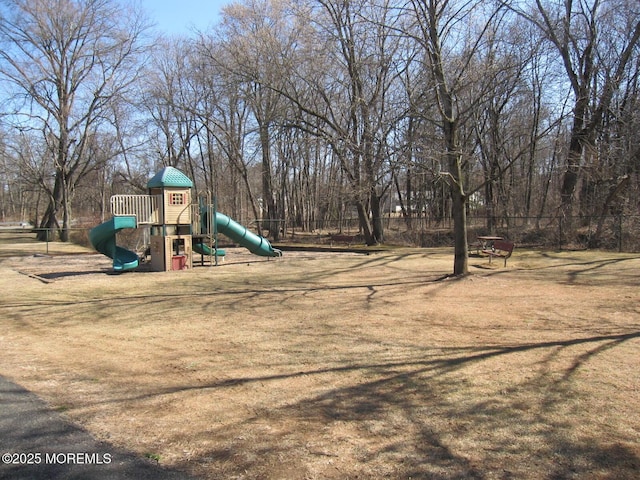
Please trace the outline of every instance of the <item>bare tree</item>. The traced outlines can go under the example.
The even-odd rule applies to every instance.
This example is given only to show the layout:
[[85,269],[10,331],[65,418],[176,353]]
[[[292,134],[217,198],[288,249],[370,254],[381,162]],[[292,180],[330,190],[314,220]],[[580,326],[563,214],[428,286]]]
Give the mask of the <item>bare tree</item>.
[[39,132],[47,147],[45,155],[51,158],[53,183],[41,182],[49,197],[49,204],[40,222],[42,229],[60,228],[60,237],[64,242],[69,239],[73,190],[87,173],[95,166],[88,152],[89,142],[102,128],[109,128],[109,105],[124,98],[128,88],[137,80],[138,56],[145,50],[140,40],[146,27],[142,15],[114,0],[90,0],[79,2],[68,0],[5,0],[5,14],[0,20],[0,74],[14,89],[15,127]]
[[156,162],[164,166],[172,166],[189,169],[189,174],[193,176],[192,143],[198,132],[198,127],[194,108],[198,103],[198,91],[193,86],[195,75],[192,62],[194,56],[190,54],[191,44],[186,38],[173,37],[169,39],[162,38],[158,39],[151,64],[146,77],[144,108],[150,118],[148,125],[148,133]]
[[454,275],[464,275],[468,273],[468,253],[466,207],[468,199],[466,188],[465,161],[463,154],[460,137],[462,125],[469,120],[473,105],[486,93],[477,90],[472,103],[461,103],[461,93],[469,88],[470,74],[473,70],[474,60],[487,33],[492,31],[497,10],[486,7],[486,3],[481,1],[411,0],[419,34],[414,37],[425,49],[428,68],[434,83],[434,90],[440,118],[439,122],[442,132],[444,165],[441,174],[449,184],[452,203],[452,215],[454,223]]
[[[216,194],[220,194],[218,186],[222,184],[220,174],[227,165],[231,177],[227,180],[230,184],[229,207],[236,218],[242,218],[241,195],[241,184],[248,198],[250,211],[254,219],[260,218],[260,207],[252,180],[253,155],[247,152],[247,140],[250,136],[252,126],[250,110],[246,96],[246,80],[243,73],[235,72],[234,67],[236,60],[223,41],[213,35],[201,35],[196,43],[196,47],[200,61],[195,74],[198,86],[202,91],[199,102],[195,107],[199,121],[202,126],[199,136],[203,176],[208,179],[209,190]],[[262,235],[262,223],[257,223],[258,232]]]
[[499,28],[488,34],[473,67],[485,75],[471,91],[474,95],[478,90],[487,92],[486,99],[477,105],[474,121],[471,126],[477,132],[476,139],[481,167],[487,230],[494,234],[499,222],[508,225],[511,217],[516,214],[528,216],[530,210],[538,139],[548,120],[540,91],[540,54],[538,45],[529,40],[530,29],[522,29],[514,15],[510,15],[509,21],[502,23]]
[[308,18],[307,25],[313,26],[301,54],[296,57],[297,64],[288,82],[280,91],[292,104],[298,112],[296,116],[296,127],[321,138],[331,146],[332,155],[339,160],[343,172],[350,186],[350,202],[356,209],[360,227],[367,244],[375,244],[383,240],[381,202],[388,185],[388,137],[399,115],[397,111],[385,108],[395,79],[395,73],[392,67],[398,37],[391,34],[393,30],[386,25],[391,10],[387,4],[376,5],[360,0],[330,1],[320,0],[309,5],[303,3],[298,11],[299,18]]
[[284,212],[281,207],[283,202],[278,200],[283,194],[278,187],[278,178],[274,176],[274,165],[278,160],[274,155],[274,129],[284,116],[283,111],[285,107],[282,96],[278,93],[285,78],[289,75],[288,70],[291,66],[289,56],[293,54],[299,34],[289,10],[290,2],[286,0],[251,0],[240,4],[233,4],[225,9],[221,26],[224,38],[223,44],[229,55],[225,57],[232,60],[228,68],[244,79],[243,89],[244,99],[250,109],[256,124],[257,142],[261,157],[261,165],[262,195],[267,217],[264,224],[276,241],[279,237],[281,228],[280,222],[284,217]]
[[563,218],[569,221],[573,213],[573,200],[586,157],[592,155],[598,131],[616,93],[625,79],[628,65],[633,59],[640,41],[640,10],[635,0],[614,0],[605,2],[601,0],[575,0],[554,1],[536,0],[535,6],[516,1],[503,2],[538,28],[544,38],[555,48],[573,95],[573,108],[569,144],[561,188],[561,211]]

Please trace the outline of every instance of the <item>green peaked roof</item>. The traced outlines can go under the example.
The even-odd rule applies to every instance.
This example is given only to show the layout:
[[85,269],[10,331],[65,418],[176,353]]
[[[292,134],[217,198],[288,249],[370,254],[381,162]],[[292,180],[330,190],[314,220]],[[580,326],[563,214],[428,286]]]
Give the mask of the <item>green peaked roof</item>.
[[187,176],[177,169],[173,167],[165,167],[149,180],[147,184],[147,188],[168,187],[180,187],[191,188],[193,187],[193,183]]

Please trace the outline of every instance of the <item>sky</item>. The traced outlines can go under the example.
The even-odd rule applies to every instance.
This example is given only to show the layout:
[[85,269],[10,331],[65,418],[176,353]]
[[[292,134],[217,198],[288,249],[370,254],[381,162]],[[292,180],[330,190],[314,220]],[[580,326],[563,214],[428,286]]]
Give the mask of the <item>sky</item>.
[[189,35],[194,28],[198,30],[205,30],[209,25],[217,22],[219,14],[223,6],[231,2],[233,0],[141,0],[142,5],[150,19],[157,24],[156,28],[161,32],[171,35],[182,34]]

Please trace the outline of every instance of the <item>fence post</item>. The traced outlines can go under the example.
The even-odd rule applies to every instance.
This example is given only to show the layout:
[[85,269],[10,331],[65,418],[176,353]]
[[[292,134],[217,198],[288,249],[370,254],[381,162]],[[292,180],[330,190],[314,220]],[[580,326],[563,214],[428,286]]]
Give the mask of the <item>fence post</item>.
[[618,250],[620,254],[623,250],[623,226],[622,228],[623,215],[619,213],[618,218]]
[[563,217],[561,214],[559,217],[559,226],[558,245],[558,249],[561,250],[562,250],[563,229]]

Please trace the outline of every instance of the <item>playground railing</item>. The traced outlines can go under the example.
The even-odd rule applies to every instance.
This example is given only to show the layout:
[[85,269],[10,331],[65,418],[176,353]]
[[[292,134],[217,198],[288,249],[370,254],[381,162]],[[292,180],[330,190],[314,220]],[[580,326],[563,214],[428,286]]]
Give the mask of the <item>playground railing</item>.
[[161,209],[163,204],[161,195],[113,195],[111,198],[111,213],[115,216],[136,216],[138,225],[158,223],[162,215]]

